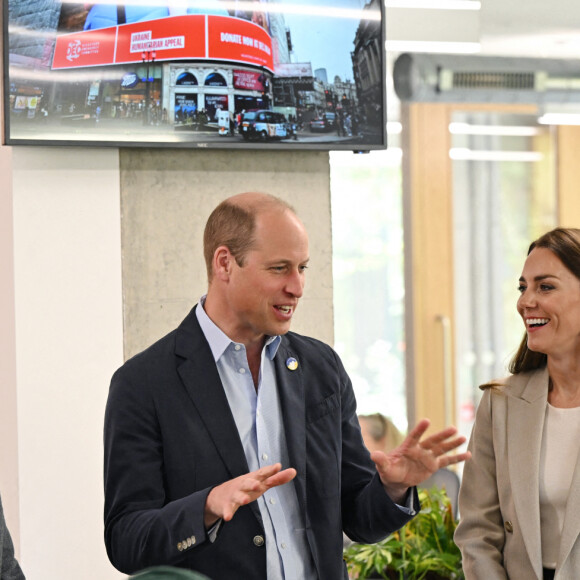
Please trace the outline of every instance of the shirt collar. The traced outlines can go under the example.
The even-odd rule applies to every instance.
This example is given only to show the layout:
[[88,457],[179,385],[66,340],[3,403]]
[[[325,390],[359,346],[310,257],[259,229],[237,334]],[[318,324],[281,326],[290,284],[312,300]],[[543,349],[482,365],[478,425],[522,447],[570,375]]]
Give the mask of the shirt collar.
[[[210,346],[215,362],[219,360],[230,344],[235,344],[209,317],[205,311],[204,306],[206,295],[203,295],[200,299],[196,312],[197,318],[203,333]],[[271,336],[266,339],[265,345],[266,349],[266,356],[272,361],[281,343],[281,336]]]

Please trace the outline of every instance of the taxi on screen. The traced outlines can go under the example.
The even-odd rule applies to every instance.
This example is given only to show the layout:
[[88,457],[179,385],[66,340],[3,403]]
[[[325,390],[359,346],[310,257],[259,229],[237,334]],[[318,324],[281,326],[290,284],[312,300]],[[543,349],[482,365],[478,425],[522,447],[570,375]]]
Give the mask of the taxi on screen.
[[246,141],[251,140],[257,140],[264,141],[285,139],[290,137],[288,122],[283,114],[268,110],[252,110],[244,113],[242,117],[239,129],[242,136]]

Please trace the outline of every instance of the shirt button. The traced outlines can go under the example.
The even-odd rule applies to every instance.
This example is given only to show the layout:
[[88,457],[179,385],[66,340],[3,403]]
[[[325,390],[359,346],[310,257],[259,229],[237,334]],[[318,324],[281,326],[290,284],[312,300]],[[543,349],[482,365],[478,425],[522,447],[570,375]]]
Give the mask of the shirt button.
[[275,505],[276,503],[275,499],[271,498],[269,501],[270,504]]
[[257,535],[253,538],[253,542],[255,546],[260,547],[264,545],[264,540],[263,536],[259,535]]
[[238,344],[236,344],[235,347],[234,347],[236,351],[239,351],[241,348],[242,347]]
[[286,549],[286,545],[285,543],[281,543],[281,547],[282,549]]
[[240,368],[239,371],[240,374],[245,374],[246,370],[244,368]]
[[262,457],[263,460],[267,460],[268,459],[268,455],[265,453],[263,453],[261,457]]

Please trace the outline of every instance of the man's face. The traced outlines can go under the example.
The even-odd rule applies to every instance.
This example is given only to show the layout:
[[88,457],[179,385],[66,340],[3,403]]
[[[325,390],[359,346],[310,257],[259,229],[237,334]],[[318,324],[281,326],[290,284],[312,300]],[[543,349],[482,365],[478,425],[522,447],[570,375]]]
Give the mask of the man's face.
[[290,211],[275,210],[259,214],[256,219],[255,244],[245,257],[244,263],[241,267],[233,259],[226,295],[226,310],[228,335],[234,340],[248,344],[262,339],[265,335],[269,336],[285,334],[290,328],[291,321],[304,288],[306,267],[309,259],[308,238],[304,227],[298,218]]

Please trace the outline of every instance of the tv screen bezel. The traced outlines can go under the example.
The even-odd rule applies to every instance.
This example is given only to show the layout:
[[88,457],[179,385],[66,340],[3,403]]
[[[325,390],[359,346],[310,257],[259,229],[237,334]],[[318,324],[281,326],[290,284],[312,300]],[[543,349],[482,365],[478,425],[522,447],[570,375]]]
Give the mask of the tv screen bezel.
[[[359,142],[356,138],[338,141],[334,140],[305,141],[289,139],[275,140],[265,142],[241,139],[234,142],[217,139],[173,141],[146,139],[127,140],[125,132],[119,131],[118,138],[113,137],[105,139],[93,138],[86,132],[82,138],[75,138],[69,133],[63,133],[63,137],[43,138],[33,133],[31,137],[17,136],[12,129],[12,120],[10,116],[10,85],[12,78],[10,74],[9,33],[9,5],[13,0],[7,0],[3,5],[1,14],[2,44],[0,48],[2,52],[3,80],[1,90],[2,124],[2,137],[4,146],[57,146],[136,148],[218,149],[243,150],[251,149],[276,151],[303,150],[368,152],[375,150],[383,150],[387,148],[387,99],[386,76],[387,63],[386,44],[386,11],[383,1],[374,2],[369,0],[364,7],[374,4],[380,11],[379,33],[381,38],[379,43],[381,64],[380,71],[380,98],[375,100],[380,110],[376,113],[380,120],[379,135],[375,142]],[[202,61],[191,61],[195,63],[204,66]],[[220,61],[230,66],[232,61]],[[220,62],[216,61],[213,66],[219,66]],[[344,4],[340,0],[336,0],[339,5]],[[359,12],[364,13],[363,7]],[[55,38],[59,35],[55,31]]]

